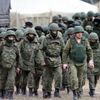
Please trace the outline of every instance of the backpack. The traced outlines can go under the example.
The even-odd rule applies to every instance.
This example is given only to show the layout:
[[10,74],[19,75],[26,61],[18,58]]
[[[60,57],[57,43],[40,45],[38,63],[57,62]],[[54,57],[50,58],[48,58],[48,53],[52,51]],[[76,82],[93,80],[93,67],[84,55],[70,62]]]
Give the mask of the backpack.
[[76,43],[75,39],[71,39],[71,45],[72,45],[70,53],[70,59],[71,59],[76,63],[84,63],[84,61],[86,57],[86,45],[85,47],[86,42],[84,38],[83,40],[82,38],[81,43]]
[[9,68],[9,69],[13,67],[15,63],[16,59],[16,51],[14,47],[8,47],[4,45],[5,46],[2,46],[1,60],[1,64],[3,68]]

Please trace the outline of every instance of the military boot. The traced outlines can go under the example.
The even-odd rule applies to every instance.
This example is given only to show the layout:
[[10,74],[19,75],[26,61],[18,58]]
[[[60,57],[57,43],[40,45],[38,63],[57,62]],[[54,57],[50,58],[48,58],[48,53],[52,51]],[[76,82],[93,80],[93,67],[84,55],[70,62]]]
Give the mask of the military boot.
[[70,87],[67,87],[67,93],[68,95],[70,91]]
[[92,97],[94,97],[95,93],[95,89],[90,89],[89,95]]
[[9,94],[8,90],[5,90],[4,97],[4,99],[8,99],[9,95]]
[[15,93],[16,95],[20,94],[20,87],[16,87],[16,92]]
[[29,88],[29,96],[33,96],[33,92],[32,88]]
[[81,98],[83,94],[83,89],[77,92],[78,94],[78,98]]
[[51,98],[51,92],[48,92],[43,89],[43,98]]
[[0,99],[4,98],[3,97],[3,93],[1,89],[0,91]]
[[55,89],[54,96],[54,97],[58,97],[61,98],[59,91],[59,89]]
[[13,91],[8,91],[8,98],[9,100],[13,100]]
[[26,95],[26,87],[24,88],[22,88],[22,95]]
[[73,90],[73,100],[78,100],[77,90]]
[[38,92],[39,91],[35,90],[33,92],[35,96],[38,96]]

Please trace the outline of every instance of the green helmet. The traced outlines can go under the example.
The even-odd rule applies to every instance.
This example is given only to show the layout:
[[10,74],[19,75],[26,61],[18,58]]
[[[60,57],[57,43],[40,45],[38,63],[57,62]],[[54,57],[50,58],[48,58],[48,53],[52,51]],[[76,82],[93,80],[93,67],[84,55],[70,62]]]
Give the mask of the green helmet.
[[62,21],[68,21],[68,17],[67,16],[63,16],[62,19]]
[[95,13],[94,17],[100,17],[100,13],[98,12],[96,13]]
[[21,38],[25,37],[24,36],[24,32],[23,31],[19,29],[19,30],[16,31],[16,37]]
[[99,40],[99,38],[97,34],[98,33],[93,32],[91,34],[90,32],[89,39],[90,40]]
[[52,18],[52,22],[59,21],[59,16],[53,16]]
[[57,31],[61,29],[59,27],[58,24],[54,23],[53,24],[52,22],[49,26],[49,30],[53,31]]
[[88,39],[89,37],[89,33],[86,31],[85,30],[83,36]]
[[72,18],[74,19],[79,18],[80,18],[80,13],[75,13]]
[[87,14],[87,17],[93,17],[94,15],[95,14],[91,11],[90,10]]
[[86,17],[86,14],[83,12],[80,13],[80,18],[83,19],[87,18]]
[[87,25],[85,28],[86,32],[88,30],[93,31],[93,27],[91,25]]
[[79,33],[80,32],[84,33],[84,30],[82,26],[75,26],[74,31],[74,33]]
[[36,32],[34,28],[27,28],[25,31],[25,36],[30,33],[34,34],[36,37]]
[[10,36],[15,36],[16,38],[16,35],[14,31],[10,30],[9,29],[6,33],[5,37]]
[[74,28],[70,27],[72,28],[68,28],[66,32],[65,30],[65,34],[70,35],[74,33]]

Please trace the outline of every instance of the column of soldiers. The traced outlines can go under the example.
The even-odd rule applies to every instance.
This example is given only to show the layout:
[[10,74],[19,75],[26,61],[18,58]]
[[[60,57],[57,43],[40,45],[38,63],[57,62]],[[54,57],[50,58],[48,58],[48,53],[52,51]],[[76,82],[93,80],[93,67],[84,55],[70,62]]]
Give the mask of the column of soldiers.
[[25,95],[27,95],[27,86],[29,91],[29,96],[39,96],[38,91],[40,83],[42,86],[43,98],[51,98],[52,96],[52,88],[53,80],[55,84],[54,89],[54,97],[61,98],[60,91],[68,89],[66,90],[68,94],[71,90],[73,93],[73,100],[77,100],[82,97],[84,90],[83,92],[83,87],[87,78],[89,81],[89,94],[92,98],[95,94],[95,90],[100,74],[100,66],[99,68],[100,62],[100,48],[99,44],[100,36],[100,13],[95,13],[95,14],[91,11],[89,11],[86,15],[83,11],[82,13],[77,13],[73,15],[72,19],[67,17],[68,16],[60,16],[62,15],[53,16],[52,21],[48,26],[37,26],[33,27],[33,25],[30,21],[25,23],[25,27],[17,29],[15,28],[11,28],[7,29],[3,28],[0,28],[0,99],[6,99],[13,100],[14,86],[16,87],[16,92],[15,90],[16,95],[20,94]]

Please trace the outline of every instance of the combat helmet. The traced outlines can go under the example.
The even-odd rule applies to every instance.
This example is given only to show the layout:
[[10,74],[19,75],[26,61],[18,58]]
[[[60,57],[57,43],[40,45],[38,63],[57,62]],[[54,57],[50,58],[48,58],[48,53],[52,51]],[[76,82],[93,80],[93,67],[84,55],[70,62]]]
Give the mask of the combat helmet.
[[74,33],[79,33],[80,32],[84,33],[84,30],[82,26],[75,26],[74,31]]

